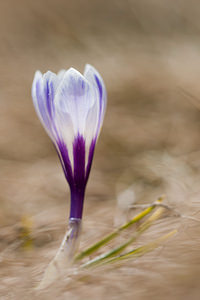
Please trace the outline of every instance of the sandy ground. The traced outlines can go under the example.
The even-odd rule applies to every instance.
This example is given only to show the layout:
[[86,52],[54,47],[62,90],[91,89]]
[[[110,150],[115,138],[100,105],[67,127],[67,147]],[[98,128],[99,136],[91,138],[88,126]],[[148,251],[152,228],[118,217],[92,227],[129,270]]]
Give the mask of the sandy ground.
[[[132,185],[137,203],[151,203],[162,194],[166,195],[166,203],[184,215],[200,218],[199,194],[200,190],[200,105],[199,94],[200,90],[199,23],[200,6],[197,1],[176,1],[169,5],[169,1],[146,1],[142,4],[137,1],[77,1],[73,4],[69,1],[20,1],[8,0],[0,2],[0,64],[1,68],[0,85],[0,277],[0,299],[182,299],[199,299],[200,226],[198,221],[167,214],[140,238],[137,245],[146,243],[174,228],[178,229],[178,234],[156,250],[135,260],[130,260],[119,265],[69,274],[44,291],[35,290],[48,263],[55,254],[66,229],[69,207],[68,187],[52,145],[35,114],[31,100],[30,91],[35,69],[56,71],[72,66],[82,71],[86,62],[93,64],[103,76],[108,90],[108,108],[102,132],[96,149],[94,162],[87,190],[84,213],[84,223],[80,249],[83,249],[108,232],[128,216],[120,208],[125,207],[134,199],[124,199],[124,203],[117,203],[117,194]],[[30,247],[23,247],[24,233],[27,229],[32,240]],[[130,211],[128,215],[135,215],[135,211]]]

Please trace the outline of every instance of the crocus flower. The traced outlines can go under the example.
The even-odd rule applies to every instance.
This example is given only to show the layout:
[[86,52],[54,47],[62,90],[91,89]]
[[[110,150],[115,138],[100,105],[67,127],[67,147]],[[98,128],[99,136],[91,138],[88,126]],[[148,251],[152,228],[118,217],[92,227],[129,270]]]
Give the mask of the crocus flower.
[[85,190],[89,175],[93,158],[95,146],[98,138],[103,121],[106,107],[106,89],[102,78],[95,68],[90,65],[86,65],[85,70],[83,75],[73,68],[61,71],[57,74],[49,71],[43,75],[40,71],[36,71],[32,87],[32,96],[35,109],[42,124],[55,146],[60,159],[65,176],[69,184],[71,196],[70,221],[81,220],[82,216]]

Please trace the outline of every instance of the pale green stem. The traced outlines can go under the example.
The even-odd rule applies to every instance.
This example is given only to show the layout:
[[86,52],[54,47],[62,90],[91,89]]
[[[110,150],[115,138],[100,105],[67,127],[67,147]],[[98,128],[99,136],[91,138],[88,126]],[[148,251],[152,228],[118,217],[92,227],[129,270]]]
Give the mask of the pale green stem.
[[81,229],[81,219],[75,219],[75,218],[69,220],[69,228],[65,235],[60,247],[57,252],[55,257],[53,259],[49,264],[41,281],[38,287],[36,288],[40,289],[44,288],[48,286],[59,277],[62,273],[66,271],[66,270],[73,262],[73,258],[74,254],[77,249],[79,244],[79,240]]

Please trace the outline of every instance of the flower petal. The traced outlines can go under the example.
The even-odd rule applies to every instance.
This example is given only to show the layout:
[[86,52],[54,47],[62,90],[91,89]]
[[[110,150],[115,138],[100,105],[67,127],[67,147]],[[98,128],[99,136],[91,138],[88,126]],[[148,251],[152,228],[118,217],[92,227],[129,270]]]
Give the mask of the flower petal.
[[46,104],[50,118],[52,119],[54,111],[54,99],[56,92],[56,90],[58,86],[58,78],[56,74],[50,71],[48,71],[43,75],[44,93],[45,91],[46,100]]
[[84,75],[87,80],[94,86],[98,89],[99,95],[99,108],[98,125],[96,135],[96,137],[98,137],[103,121],[106,108],[107,100],[107,95],[105,86],[104,82],[102,78],[98,72],[95,68],[88,64],[85,67]]
[[43,126],[51,138],[53,138],[52,129],[52,123],[49,114],[48,106],[47,105],[46,92],[45,92],[43,76],[42,76],[41,72],[37,71],[34,78],[32,88],[32,95],[33,101],[36,111]]
[[66,70],[65,69],[61,69],[57,74],[57,75],[59,82],[61,82],[66,72]]
[[103,80],[98,72],[91,65],[86,65],[84,76],[74,69],[65,70],[61,70],[57,75],[49,71],[43,75],[38,71],[35,75],[32,88],[32,95],[35,108],[38,115],[45,129],[54,143],[60,159],[66,178],[70,185],[71,191],[77,192],[84,196],[84,192],[90,171],[96,142],[102,125],[105,111],[107,98],[105,86]]
[[73,125],[75,135],[79,134],[84,135],[87,116],[90,109],[94,104],[95,99],[94,98],[94,90],[89,83],[79,72],[72,68],[64,74],[63,78],[58,87],[55,98],[55,105],[56,109],[60,116],[63,115],[70,115]]

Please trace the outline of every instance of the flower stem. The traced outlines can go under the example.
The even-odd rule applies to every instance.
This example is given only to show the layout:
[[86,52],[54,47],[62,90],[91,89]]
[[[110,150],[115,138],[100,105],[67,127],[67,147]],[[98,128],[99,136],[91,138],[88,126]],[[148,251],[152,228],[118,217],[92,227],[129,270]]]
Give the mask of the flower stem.
[[81,219],[82,217],[84,201],[85,187],[83,186],[84,187],[76,188],[71,188],[71,200],[70,215],[70,219]]
[[46,270],[43,278],[38,287],[40,289],[44,288],[48,286],[62,274],[73,262],[73,257],[79,245],[79,240],[81,229],[81,219],[71,218],[70,217],[69,224],[69,228],[66,233],[60,247],[59,248],[55,256],[51,262],[49,264]]

